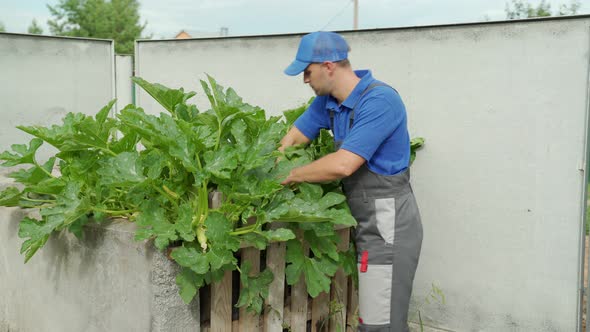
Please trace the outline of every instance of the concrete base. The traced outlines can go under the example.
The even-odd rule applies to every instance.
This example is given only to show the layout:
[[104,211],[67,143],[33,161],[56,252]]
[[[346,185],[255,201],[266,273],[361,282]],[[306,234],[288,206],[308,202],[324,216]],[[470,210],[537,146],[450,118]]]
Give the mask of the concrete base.
[[420,325],[415,323],[409,323],[410,331],[413,332],[456,332],[452,330],[440,329],[433,327],[423,325],[421,328]]
[[69,332],[116,331],[200,331],[198,299],[189,305],[184,304],[179,295],[175,280],[178,267],[155,248],[151,242],[138,242],[133,239],[135,225],[126,221],[115,221],[105,224],[97,224],[86,227],[83,241],[70,234],[63,233],[52,236],[44,247],[25,265],[23,256],[18,253],[23,241],[17,237],[18,224],[26,212],[15,208],[0,208],[0,332],[19,331]]

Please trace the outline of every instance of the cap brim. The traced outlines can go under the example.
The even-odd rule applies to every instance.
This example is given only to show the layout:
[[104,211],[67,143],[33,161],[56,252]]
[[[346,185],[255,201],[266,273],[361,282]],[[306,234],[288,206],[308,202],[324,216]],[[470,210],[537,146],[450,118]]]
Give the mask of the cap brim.
[[284,73],[290,76],[295,76],[299,74],[305,70],[309,65],[309,63],[300,61],[296,59],[284,70]]

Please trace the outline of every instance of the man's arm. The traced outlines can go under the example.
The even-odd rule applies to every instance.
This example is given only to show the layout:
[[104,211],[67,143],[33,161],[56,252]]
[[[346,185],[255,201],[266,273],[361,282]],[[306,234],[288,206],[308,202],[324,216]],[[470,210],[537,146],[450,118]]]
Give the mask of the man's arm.
[[280,144],[282,145],[277,149],[282,152],[283,152],[285,148],[286,148],[290,146],[301,144],[306,144],[310,142],[310,139],[305,136],[297,127],[293,126],[285,136],[281,139]]
[[307,182],[322,182],[335,180],[349,176],[365,163],[365,159],[354,153],[340,148],[338,151],[327,155],[307,165],[293,169],[285,180],[280,183],[284,185],[292,183]]

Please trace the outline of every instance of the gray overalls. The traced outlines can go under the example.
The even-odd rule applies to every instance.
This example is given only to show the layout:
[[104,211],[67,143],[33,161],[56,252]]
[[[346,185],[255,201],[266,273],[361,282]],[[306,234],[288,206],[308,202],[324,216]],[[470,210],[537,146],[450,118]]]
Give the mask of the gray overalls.
[[[345,194],[352,213],[358,223],[355,232],[355,239],[359,271],[359,331],[382,331],[405,332],[409,331],[407,320],[413,281],[419,258],[423,234],[419,210],[409,182],[410,178],[409,168],[401,173],[390,176],[380,175],[369,170],[365,163],[352,175],[342,180]],[[373,83],[364,91],[359,99],[368,91],[381,83]],[[355,105],[350,114],[350,128],[353,123]],[[335,144],[337,150],[343,143],[338,140]],[[330,116],[333,122],[333,110]]]

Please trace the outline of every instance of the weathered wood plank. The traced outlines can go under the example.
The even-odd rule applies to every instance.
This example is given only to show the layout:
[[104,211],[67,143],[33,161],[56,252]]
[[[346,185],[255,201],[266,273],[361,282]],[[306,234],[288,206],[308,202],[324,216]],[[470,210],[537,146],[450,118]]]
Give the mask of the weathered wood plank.
[[[331,291],[331,301],[333,313],[331,313],[329,330],[330,332],[345,331],[346,327],[348,295],[348,279],[344,273],[343,269],[339,268],[332,280]],[[348,250],[350,238],[350,229],[346,228],[337,231],[340,241],[338,248],[339,251],[344,251]]]
[[325,292],[321,292],[317,297],[313,299],[312,304],[312,311],[311,332],[324,332],[328,331],[329,325],[329,303],[330,295]]
[[[232,271],[226,271],[222,280],[211,285],[211,317],[210,332],[227,332],[232,331]],[[209,206],[212,208],[218,208],[222,202],[222,194],[219,192],[211,192],[209,199]]]
[[[247,311],[245,307],[241,307],[239,311],[239,331],[259,331],[259,316]],[[259,274],[260,268],[260,251],[254,248],[245,248],[241,250],[241,254],[242,264],[245,262],[250,262],[252,268],[250,272],[251,276]]]
[[356,331],[358,324],[358,291],[355,283],[351,276],[348,279],[349,285],[348,298],[347,321],[347,326],[351,327],[352,331]]
[[266,301],[265,300],[267,307],[264,314],[264,332],[280,332],[283,330],[283,326],[285,283],[285,262],[286,246],[285,242],[271,243],[267,249],[266,262],[266,266],[274,274],[274,279],[269,288],[269,295]]
[[[292,332],[306,332],[306,328],[308,319],[308,295],[304,277],[302,273],[298,282],[291,286],[290,311],[289,324]],[[305,242],[303,248],[305,257],[309,255],[309,247]],[[300,240],[303,236],[303,232],[299,230],[296,235]]]
[[213,283],[211,287],[211,332],[227,332],[232,331],[232,271],[226,271],[223,278],[220,282]]

